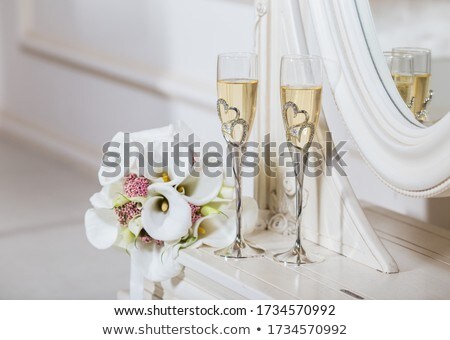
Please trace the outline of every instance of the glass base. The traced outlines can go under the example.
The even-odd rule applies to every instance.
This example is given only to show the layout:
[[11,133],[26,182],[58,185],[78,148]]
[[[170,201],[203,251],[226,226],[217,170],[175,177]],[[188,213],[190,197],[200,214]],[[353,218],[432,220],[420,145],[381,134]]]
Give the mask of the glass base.
[[223,257],[227,259],[235,259],[250,258],[263,257],[265,253],[265,250],[241,239],[240,238],[236,238],[233,243],[226,247],[215,251],[214,253],[215,255]]
[[322,257],[312,254],[307,255],[303,247],[297,242],[292,248],[287,251],[273,255],[273,259],[277,262],[282,263],[285,265],[292,265],[299,266],[305,264],[310,264],[324,261]]

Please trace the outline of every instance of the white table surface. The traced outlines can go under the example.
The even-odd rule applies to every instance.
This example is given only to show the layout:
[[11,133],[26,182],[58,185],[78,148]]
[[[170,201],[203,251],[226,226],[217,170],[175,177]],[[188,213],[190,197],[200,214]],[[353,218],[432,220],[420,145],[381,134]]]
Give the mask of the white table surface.
[[[274,252],[292,246],[293,236],[287,237],[266,230],[250,237],[253,242],[265,247],[268,255],[264,258],[226,261],[213,255],[213,249],[206,247],[185,250],[180,255],[180,261],[186,266],[184,278],[160,286],[161,293],[165,290],[167,294],[164,298],[225,298],[264,299],[355,299],[359,297],[366,299],[450,299],[450,236],[448,231],[416,222],[407,218],[369,208],[365,212],[385,245],[399,265],[400,272],[395,274],[384,274],[348,258],[306,241],[307,250],[315,252],[324,257],[324,262],[297,267],[286,267],[273,261],[271,257]],[[196,287],[199,293],[193,292],[192,287]],[[183,280],[188,285],[183,287]]]

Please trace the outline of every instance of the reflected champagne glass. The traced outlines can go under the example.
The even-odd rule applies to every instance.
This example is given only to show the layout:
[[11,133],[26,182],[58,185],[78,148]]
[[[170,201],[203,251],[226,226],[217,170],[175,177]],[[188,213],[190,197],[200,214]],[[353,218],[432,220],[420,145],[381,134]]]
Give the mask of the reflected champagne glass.
[[222,133],[228,145],[232,152],[233,160],[233,173],[235,181],[236,217],[236,234],[235,239],[228,247],[215,251],[215,254],[227,258],[232,258],[236,259],[243,258],[259,257],[264,255],[264,250],[244,240],[242,232],[242,222],[241,163],[242,147],[247,141],[251,131],[256,112],[256,105],[258,84],[257,65],[257,55],[252,53],[227,53],[218,55],[217,70],[217,90],[218,94],[217,109],[220,120],[222,124]]
[[296,238],[294,246],[287,251],[274,255],[274,260],[286,264],[298,265],[318,262],[323,259],[312,254],[306,254],[301,242],[301,221],[303,209],[303,179],[308,160],[308,151],[317,128],[321,105],[322,81],[322,64],[321,57],[305,55],[290,55],[282,57],[280,78],[282,114],[286,136],[293,163],[296,188]]
[[412,55],[402,53],[392,52],[384,52],[387,64],[394,82],[400,95],[408,107],[408,108],[412,109],[414,102],[413,88],[414,78],[414,66],[413,59]]
[[398,53],[408,54],[412,56],[414,61],[414,75],[413,88],[414,104],[412,107],[412,111],[418,120],[423,122],[427,120],[427,112],[426,108],[433,95],[433,91],[431,91],[429,87],[431,75],[431,53],[430,49],[410,47],[397,47],[392,49],[393,52]]

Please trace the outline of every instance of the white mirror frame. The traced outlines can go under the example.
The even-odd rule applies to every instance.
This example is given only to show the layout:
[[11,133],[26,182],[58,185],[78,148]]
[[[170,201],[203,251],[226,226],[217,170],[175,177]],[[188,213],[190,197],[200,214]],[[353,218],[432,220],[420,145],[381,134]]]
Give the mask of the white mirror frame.
[[[443,119],[434,125],[426,128],[415,122],[407,107],[401,100],[392,83],[387,91],[380,78],[385,79],[389,76],[382,52],[379,46],[368,0],[293,0],[300,1],[302,22],[311,24],[305,26],[305,38],[310,54],[320,54],[325,59],[325,65],[334,99],[339,113],[349,130],[362,156],[369,166],[384,183],[392,189],[407,196],[417,197],[450,196],[450,137],[450,115],[446,115]],[[324,113],[333,133],[336,110],[324,108]]]

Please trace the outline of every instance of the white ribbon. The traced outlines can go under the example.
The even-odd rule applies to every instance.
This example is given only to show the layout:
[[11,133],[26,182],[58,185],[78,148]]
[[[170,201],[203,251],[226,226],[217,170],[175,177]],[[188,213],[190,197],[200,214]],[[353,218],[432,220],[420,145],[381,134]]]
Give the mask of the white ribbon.
[[144,297],[144,274],[142,268],[142,253],[137,248],[133,248],[135,249],[130,250],[130,298],[132,300],[142,300]]

